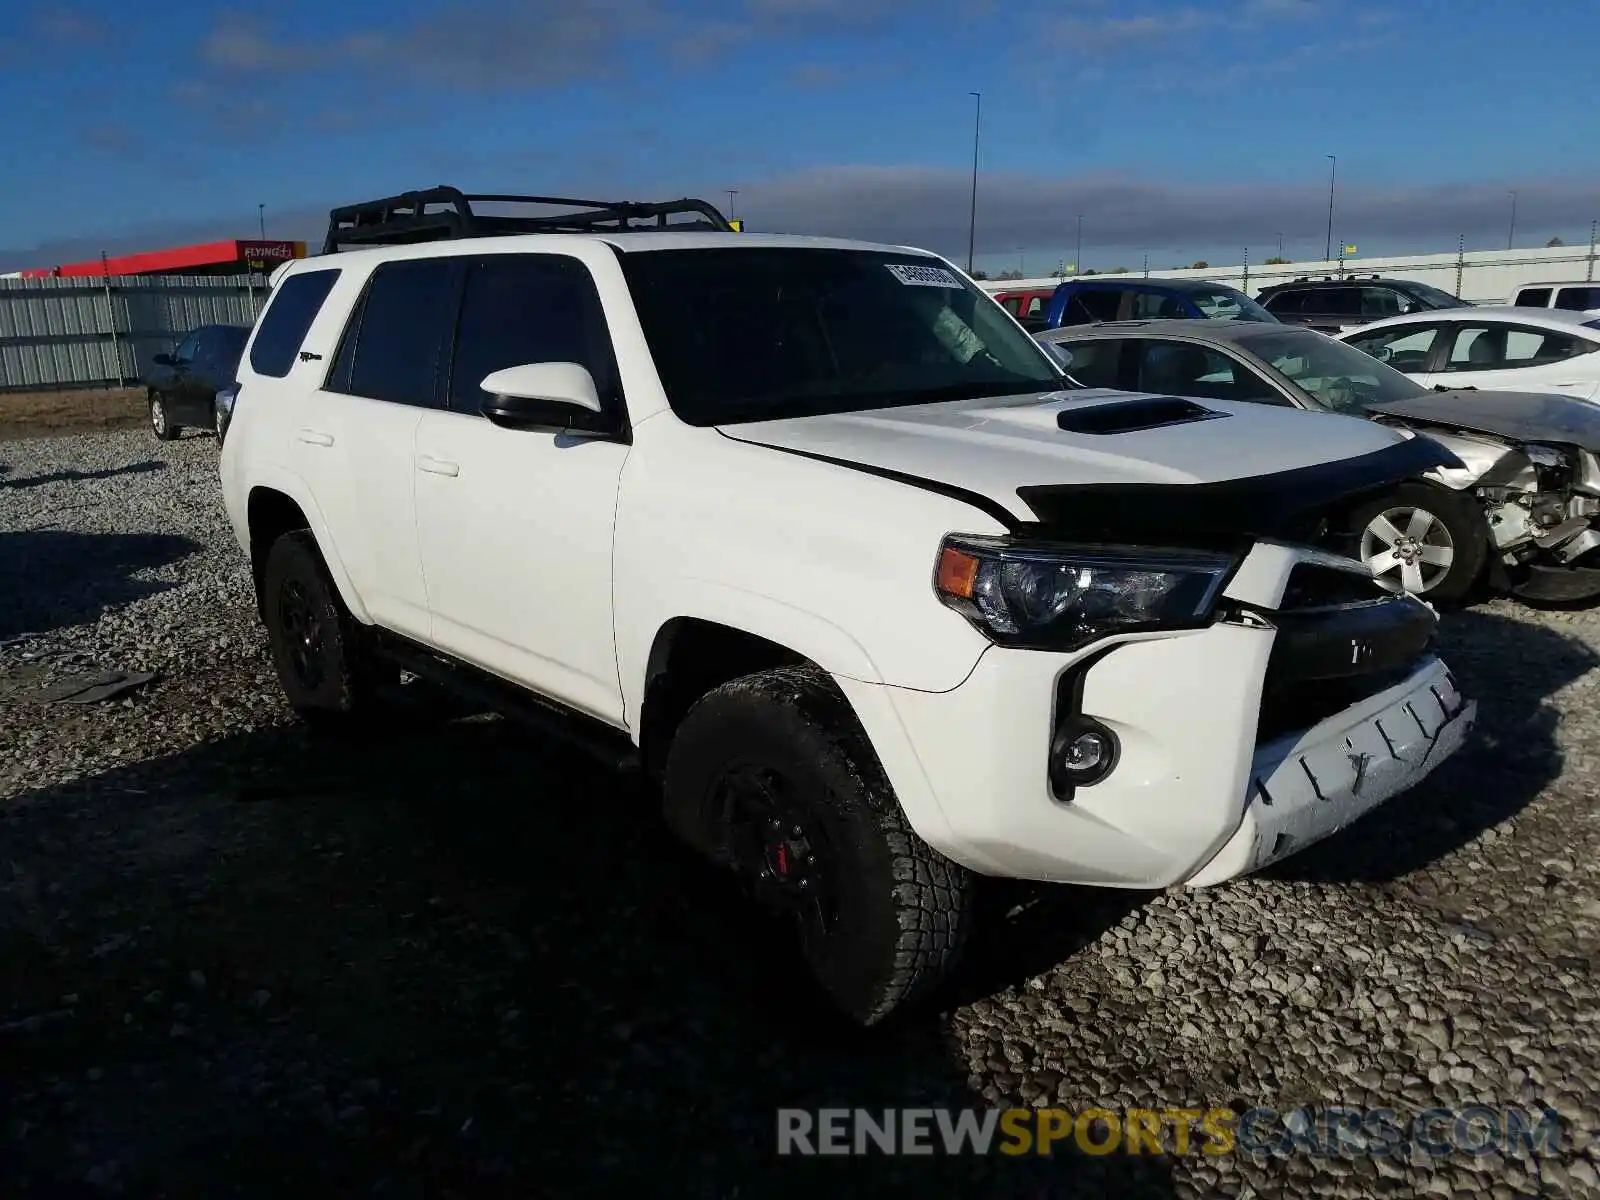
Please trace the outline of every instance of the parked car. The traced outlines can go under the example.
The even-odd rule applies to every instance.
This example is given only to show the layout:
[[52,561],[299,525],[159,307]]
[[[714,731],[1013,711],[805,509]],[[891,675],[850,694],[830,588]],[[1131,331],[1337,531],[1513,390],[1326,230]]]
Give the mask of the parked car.
[[1015,317],[1032,333],[1047,327],[1047,311],[1049,303],[1055,292],[1055,288],[996,291],[993,297]]
[[1583,313],[1589,316],[1600,316],[1600,282],[1585,281],[1581,282],[1542,282],[1525,285],[1515,290],[1511,302],[1513,306],[1552,309]]
[[1525,391],[1566,395],[1600,401],[1600,318],[1563,310],[1481,306],[1465,310],[1400,317],[1375,323],[1341,337],[1346,343],[1376,357],[1428,388]]
[[219,324],[198,327],[188,333],[172,353],[157,353],[143,381],[147,394],[150,424],[157,439],[174,440],[185,427],[207,428],[222,436],[221,414],[216,402],[217,392],[233,382],[250,328]]
[[1045,328],[1070,327],[1104,321],[1160,318],[1237,320],[1276,323],[1276,318],[1238,289],[1211,281],[1109,277],[1065,281],[1057,287],[1045,312]]
[[[1337,415],[1071,391],[1053,358],[946,259],[915,249],[829,239],[674,230],[671,216],[715,213],[704,201],[605,204],[558,216],[477,218],[470,195],[443,187],[334,210],[326,254],[287,267],[251,336],[220,466],[227,515],[251,566],[273,660],[290,704],[308,721],[384,721],[381,699],[402,665],[540,724],[656,783],[668,827],[795,924],[795,974],[867,1025],[928,992],[956,961],[971,928],[976,875],[1139,888],[1218,883],[1294,853],[1414,784],[1461,745],[1476,712],[1435,652],[1436,613],[1416,598],[1384,593],[1362,565],[1307,544],[1324,513],[1453,458],[1435,443]],[[584,795],[538,796],[560,838],[562,809]]]
[[1465,300],[1424,283],[1372,275],[1363,278],[1327,276],[1318,281],[1302,275],[1291,282],[1269,286],[1258,293],[1255,300],[1282,322],[1305,325],[1333,335],[1385,317],[1471,306]]
[[1437,602],[1460,600],[1482,581],[1530,600],[1581,600],[1600,596],[1600,408],[1571,398],[1510,392],[1430,391],[1377,359],[1311,329],[1212,322],[1148,322],[1049,332],[1039,339],[1055,347],[1072,379],[1086,386],[1118,387],[1214,401],[1244,402],[1364,416],[1440,442],[1460,461],[1458,466],[1433,468],[1343,513],[1327,532],[1330,547],[1363,559],[1387,588],[1417,593]]

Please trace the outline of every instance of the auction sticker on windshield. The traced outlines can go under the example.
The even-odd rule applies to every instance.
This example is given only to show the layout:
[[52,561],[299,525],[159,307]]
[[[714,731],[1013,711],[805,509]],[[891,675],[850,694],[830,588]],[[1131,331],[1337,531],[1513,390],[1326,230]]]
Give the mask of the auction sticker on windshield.
[[890,263],[885,266],[902,284],[928,286],[944,288],[960,288],[960,283],[951,272],[942,267],[895,263]]

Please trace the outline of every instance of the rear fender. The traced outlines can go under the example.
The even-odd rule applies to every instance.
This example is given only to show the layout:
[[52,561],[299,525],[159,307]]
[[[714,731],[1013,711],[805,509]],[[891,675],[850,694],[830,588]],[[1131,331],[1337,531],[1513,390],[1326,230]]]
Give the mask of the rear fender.
[[[247,495],[261,488],[282,493],[295,503],[306,518],[309,528],[343,602],[350,613],[363,624],[371,625],[375,623],[355,589],[331,535],[325,518],[310,489],[300,477],[275,466],[264,466],[256,473]],[[248,502],[245,509],[248,514]]]

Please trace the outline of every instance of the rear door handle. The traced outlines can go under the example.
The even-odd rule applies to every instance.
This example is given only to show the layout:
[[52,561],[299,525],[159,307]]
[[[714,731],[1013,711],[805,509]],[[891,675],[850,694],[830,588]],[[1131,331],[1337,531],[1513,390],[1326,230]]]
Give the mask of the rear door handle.
[[334,445],[334,439],[332,435],[302,426],[297,432],[298,440],[307,444],[326,447]]
[[459,464],[427,455],[418,455],[417,462],[419,469],[426,472],[445,476],[454,477],[459,474]]

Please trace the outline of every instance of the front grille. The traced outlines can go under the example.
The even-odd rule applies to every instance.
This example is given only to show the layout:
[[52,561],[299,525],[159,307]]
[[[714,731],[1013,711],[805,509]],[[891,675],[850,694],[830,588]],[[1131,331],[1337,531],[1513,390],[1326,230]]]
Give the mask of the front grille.
[[1383,599],[1333,605],[1302,606],[1299,610],[1281,610],[1272,617],[1277,630],[1267,669],[1257,733],[1257,744],[1307,728],[1406,679],[1433,652],[1438,620],[1429,608],[1408,596],[1387,596]]
[[1314,561],[1302,561],[1293,567],[1279,608],[1283,611],[1293,611],[1359,603],[1382,599],[1391,595],[1366,572],[1327,565]]

